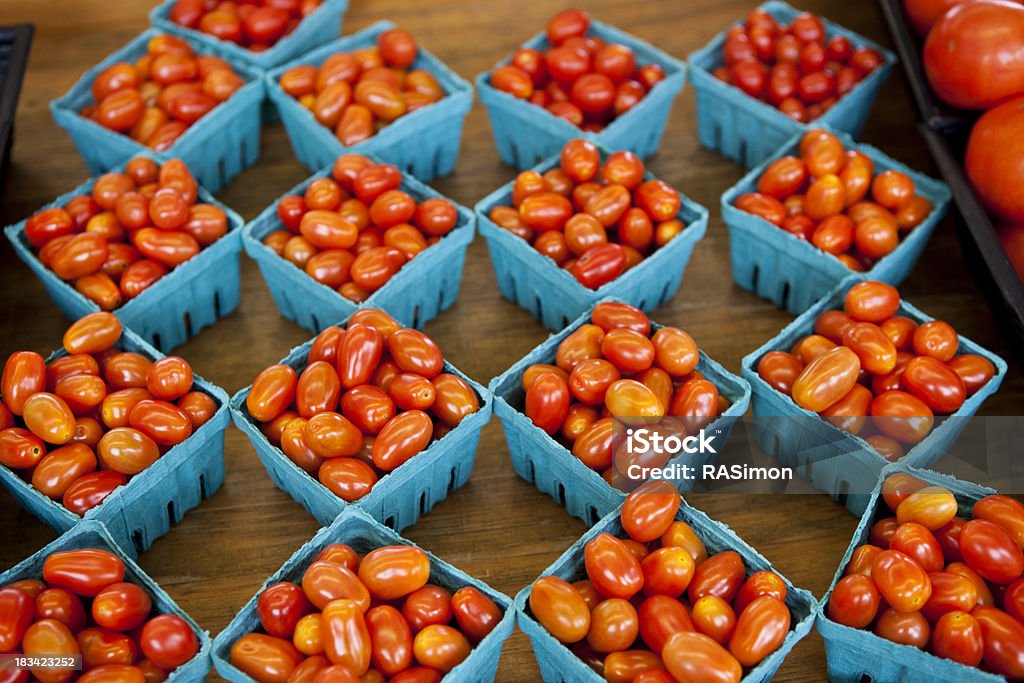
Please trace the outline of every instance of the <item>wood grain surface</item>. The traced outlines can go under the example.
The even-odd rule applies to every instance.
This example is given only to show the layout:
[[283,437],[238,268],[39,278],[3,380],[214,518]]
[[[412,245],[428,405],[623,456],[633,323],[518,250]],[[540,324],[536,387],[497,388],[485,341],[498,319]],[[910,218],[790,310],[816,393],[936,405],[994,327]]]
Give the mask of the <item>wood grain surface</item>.
[[[270,481],[246,438],[232,427],[226,434],[227,483],[140,558],[142,567],[205,628],[216,635],[263,582],[318,528],[313,519]],[[0,224],[12,223],[86,179],[86,171],[67,135],[52,122],[47,103],[65,92],[83,72],[146,27],[151,2],[88,0],[0,0],[0,22],[34,21],[37,30],[17,118],[15,147],[0,210]],[[584,531],[584,525],[514,474],[498,420],[485,427],[472,480],[404,533],[409,538],[510,596],[529,583]],[[712,211],[707,236],[696,248],[678,295],[651,317],[686,328],[712,357],[738,372],[741,358],[778,332],[792,317],[731,283],[726,229],[720,218],[719,196],[742,175],[743,168],[698,146],[692,90],[686,88],[675,104],[660,152],[650,163],[651,170]],[[347,34],[385,17],[412,31],[419,41],[468,80],[537,32],[564,2],[352,0],[344,25]],[[689,501],[732,527],[798,585],[822,596],[857,523],[843,508],[822,495],[754,496],[705,494]],[[470,246],[459,302],[426,327],[453,363],[484,385],[545,338],[547,332],[527,313],[500,297],[482,239]],[[255,264],[243,257],[241,307],[178,350],[202,375],[232,393],[311,334],[279,317]],[[911,302],[1004,356],[1006,345],[965,264],[949,217],[940,226],[902,292]],[[680,59],[752,8],[754,0],[690,0],[686,2],[606,0],[582,3],[593,15],[649,41]],[[0,251],[0,357],[20,348],[45,353],[59,345],[66,322],[38,282],[3,241]],[[309,173],[294,159],[280,125],[264,127],[261,160],[219,195],[248,220]],[[469,207],[515,174],[498,160],[484,107],[476,103],[466,122],[458,168],[452,176],[433,183],[444,194]],[[916,169],[936,173],[915,127],[915,117],[902,74],[897,68],[880,94],[862,138]],[[55,537],[54,533],[0,492],[0,570],[13,565]],[[808,0],[802,5],[886,45],[891,42],[874,3]],[[776,678],[781,681],[824,681],[824,650],[816,632],[795,647]],[[540,680],[527,637],[517,632],[505,645],[498,681]],[[1019,368],[1011,361],[1010,373],[999,392],[984,405],[982,414],[1020,414],[1024,387]]]

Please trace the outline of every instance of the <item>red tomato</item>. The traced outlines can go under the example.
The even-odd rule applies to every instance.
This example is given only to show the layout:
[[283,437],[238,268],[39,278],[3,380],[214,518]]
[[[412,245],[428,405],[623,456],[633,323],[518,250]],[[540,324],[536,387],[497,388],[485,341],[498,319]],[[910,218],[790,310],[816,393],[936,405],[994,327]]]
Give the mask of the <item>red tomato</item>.
[[1018,54],[1007,46],[1024,39],[1024,8],[1017,3],[994,0],[990,2],[961,4],[949,10],[932,28],[925,43],[923,54],[925,71],[930,83],[940,98],[956,107],[970,109],[988,109],[1018,95],[1024,94],[1024,62]]
[[120,632],[127,632],[142,624],[148,617],[152,608],[152,601],[144,589],[132,583],[116,583],[105,588],[94,598],[91,609],[93,619],[98,626]]
[[156,666],[166,671],[172,671],[195,657],[199,649],[199,641],[191,627],[182,619],[176,615],[164,614],[153,618],[144,625],[139,636],[140,649],[145,657]]
[[[964,168],[972,185],[982,202],[989,211],[1006,221],[1016,223],[1024,222],[1024,203],[1013,189],[1024,173],[1024,165],[1017,163],[1020,158],[1020,131],[1024,125],[1024,116],[1021,112],[1022,99],[1018,97],[996,107],[990,109],[977,120],[970,134],[964,158]],[[1024,8],[1015,5],[1014,11],[1006,7],[1009,3],[984,2],[976,4],[986,6],[980,11],[1012,12],[1014,19],[1011,30],[1016,32],[1016,17],[1024,14]],[[1019,65],[1012,64],[1008,71],[1019,73],[1013,78],[1024,79],[1024,72]],[[1000,50],[1007,44],[1000,41],[987,44],[986,50]],[[1017,253],[1008,249],[1012,257]],[[1021,91],[1016,94],[1024,94],[1024,85]]]
[[287,640],[258,633],[251,633],[244,636],[232,645],[230,656],[231,664],[255,679],[269,683],[287,683],[292,673],[303,660],[303,655]]
[[983,661],[993,672],[1011,679],[1018,679],[1024,677],[1024,626],[1005,613],[993,608],[980,606],[975,608],[971,614],[980,626],[984,645],[983,654]]
[[584,549],[585,563],[588,576],[600,593],[606,596],[628,599],[637,593],[643,585],[644,576],[639,562],[622,540],[603,532],[587,544]]
[[729,650],[742,665],[749,667],[755,666],[780,646],[788,633],[791,619],[789,609],[783,602],[771,596],[762,596],[757,598],[746,607],[739,616],[735,630],[729,642]]
[[877,619],[874,630],[877,635],[890,641],[923,649],[928,644],[930,636],[930,627],[926,619],[918,612],[902,613],[890,608],[883,611]]
[[737,683],[742,677],[742,666],[731,653],[707,636],[693,632],[681,632],[673,635],[663,648],[664,665],[675,679],[681,681],[698,681],[710,683]]
[[827,609],[828,618],[838,623],[854,628],[863,629],[870,625],[874,620],[879,609],[880,601],[880,594],[872,578],[859,573],[851,573],[841,579],[832,590]]
[[997,584],[1008,584],[1019,578],[1024,571],[1024,555],[1017,543],[1007,530],[998,524],[984,519],[974,519],[967,522],[961,530],[958,541],[959,549],[965,563],[987,580]]
[[490,633],[502,618],[502,613],[498,605],[486,595],[474,587],[466,586],[455,592],[451,599],[451,608],[461,631],[474,641],[482,640],[486,635]]
[[971,614],[961,611],[952,611],[943,615],[935,624],[932,637],[932,650],[937,656],[953,660],[966,665],[975,667],[979,665],[982,659],[984,651],[984,642],[981,628],[978,622]]
[[746,570],[742,559],[735,551],[723,551],[709,557],[706,561],[698,564],[693,579],[688,588],[688,594],[692,602],[705,595],[715,595],[728,602],[732,601],[739,589],[745,577]]
[[413,636],[408,624],[399,611],[389,605],[380,605],[368,611],[365,618],[368,631],[372,645],[371,660],[373,667],[387,676],[393,676],[410,667],[413,659]]
[[[554,373],[548,372],[542,374],[532,381],[526,393],[524,412],[534,424],[549,434],[555,433],[562,425],[567,415],[571,398],[569,388],[561,377]],[[574,369],[573,373],[578,375]]]
[[49,586],[66,588],[77,595],[90,598],[97,596],[104,588],[123,581],[125,569],[121,560],[111,552],[98,549],[81,549],[55,552],[49,555],[44,562],[42,573],[44,579]]
[[672,484],[663,480],[653,480],[642,485],[627,496],[621,510],[621,522],[626,533],[634,540],[641,542],[648,542],[660,537],[667,531],[679,509],[681,497]]
[[7,652],[12,652],[18,648],[26,631],[33,622],[36,616],[35,604],[31,595],[19,589],[7,587],[0,590],[0,648]]
[[922,567],[905,554],[892,550],[885,550],[876,557],[872,565],[871,577],[876,584],[881,595],[889,605],[902,612],[914,612],[924,607],[931,595],[932,589],[928,575]]
[[264,630],[271,635],[286,638],[291,637],[297,623],[311,608],[300,586],[289,582],[281,582],[268,587],[259,596],[257,602],[257,612]]
[[368,589],[372,596],[380,600],[392,600],[405,596],[426,584],[430,573],[429,559],[423,551],[411,546],[389,546],[373,550],[365,556],[359,566],[358,576]]

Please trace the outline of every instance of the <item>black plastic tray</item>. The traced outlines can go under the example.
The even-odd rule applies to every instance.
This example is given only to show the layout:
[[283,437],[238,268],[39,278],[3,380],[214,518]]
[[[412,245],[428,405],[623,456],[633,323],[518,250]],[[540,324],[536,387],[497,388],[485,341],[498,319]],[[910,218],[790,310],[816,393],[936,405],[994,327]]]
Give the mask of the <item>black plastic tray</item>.
[[991,220],[971,188],[961,165],[965,136],[927,129],[923,124],[921,132],[943,176],[950,188],[959,211],[957,218],[958,232],[970,268],[983,290],[997,319],[1002,323],[1009,344],[1020,362],[1024,365],[1024,284],[1011,263],[1001,243]]
[[906,20],[900,0],[879,0],[914,99],[921,116],[921,132],[944,178],[951,190],[958,209],[958,234],[970,267],[986,296],[993,311],[1003,326],[1008,342],[1018,359],[1024,364],[1024,284],[1012,266],[989,217],[971,188],[962,166],[963,155],[969,132],[980,113],[953,108],[941,102],[932,92],[924,72],[920,56],[923,43]]
[[27,66],[28,55],[34,29],[32,24],[19,24],[17,25],[0,26],[0,183],[1,185],[7,168],[13,141],[13,132],[16,109],[24,73]]

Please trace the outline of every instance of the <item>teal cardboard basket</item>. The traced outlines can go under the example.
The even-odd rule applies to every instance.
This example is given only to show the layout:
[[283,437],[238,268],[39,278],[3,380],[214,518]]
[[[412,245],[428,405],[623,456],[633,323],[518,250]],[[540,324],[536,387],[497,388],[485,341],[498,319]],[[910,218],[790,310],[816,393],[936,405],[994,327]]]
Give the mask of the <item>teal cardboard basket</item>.
[[952,491],[958,500],[960,515],[969,514],[975,502],[996,491],[978,485],[964,482],[947,475],[897,464],[887,467],[872,494],[849,547],[842,559],[829,590],[822,599],[818,608],[817,629],[824,639],[829,679],[835,683],[859,683],[863,681],[919,683],[993,683],[1006,681],[1004,677],[933,655],[915,647],[894,643],[866,630],[856,629],[836,623],[827,617],[827,605],[836,584],[842,577],[856,547],[867,542],[870,528],[885,509],[885,503],[880,494],[881,484],[885,477],[895,472],[907,472],[932,485],[943,486]]
[[[199,641],[200,648],[195,657],[170,673],[166,680],[173,683],[193,683],[205,681],[211,665],[210,655],[211,645],[210,635],[186,614],[158,584],[145,573],[112,537],[104,525],[96,521],[86,521],[65,533],[30,557],[0,575],[0,587],[24,579],[41,579],[44,561],[50,555],[57,552],[90,548],[110,551],[121,559],[125,567],[125,581],[142,587],[152,600],[154,614],[170,614],[180,617],[189,625]],[[16,677],[9,680],[23,680]]]
[[[489,217],[490,211],[497,206],[512,206],[513,180],[493,192],[475,205],[475,209],[480,233],[485,237],[501,294],[526,310],[552,331],[560,330],[599,301],[609,297],[624,301],[649,312],[673,297],[677,291],[694,248],[707,231],[708,210],[681,194],[681,207],[677,218],[687,227],[664,246],[655,250],[639,264],[596,290],[588,289],[578,282],[573,275],[539,252],[528,242],[495,224]],[[541,173],[559,166],[559,151],[534,168]],[[610,149],[598,144],[603,159],[611,153]],[[645,180],[654,179],[654,174],[646,173]]]
[[[260,109],[264,94],[261,74],[240,62],[229,60],[236,73],[247,81],[245,85],[190,127],[164,154],[184,160],[202,186],[216,193],[234,177],[255,163],[259,155],[260,135]],[[68,132],[92,175],[97,175],[118,166],[133,156],[150,149],[126,135],[116,132],[80,115],[80,110],[93,103],[91,87],[94,80],[103,70],[120,61],[133,61],[146,53],[148,41],[163,32],[151,27],[85,73],[66,94],[50,103],[51,112],[57,124]],[[200,54],[209,54],[203,43],[184,38]]]
[[[791,397],[775,390],[757,374],[758,361],[771,350],[788,350],[802,337],[813,333],[815,319],[825,311],[841,309],[847,291],[864,277],[854,277],[847,280],[787,326],[775,337],[742,360],[742,375],[752,386],[753,428],[755,440],[761,450],[771,454],[839,502],[843,502],[854,517],[862,515],[869,501],[871,491],[887,461],[862,438],[839,429],[813,412],[798,406]],[[996,369],[996,374],[989,382],[966,400],[960,409],[937,425],[928,436],[907,451],[900,462],[912,467],[928,467],[945,454],[986,398],[995,393],[1007,372],[1007,364],[1002,358],[961,335],[958,353],[978,354],[990,361]],[[903,300],[897,313],[922,324],[932,318]]]
[[211,53],[232,61],[247,64],[258,70],[266,71],[331,40],[341,34],[344,14],[348,6],[348,0],[324,0],[312,14],[303,18],[291,32],[280,39],[271,47],[261,52],[255,52],[233,42],[220,39],[212,35],[172,22],[169,14],[178,0],[167,0],[150,11],[149,20],[156,27],[204,45]]
[[[674,99],[684,87],[686,75],[685,64],[648,43],[609,25],[591,20],[588,34],[609,42],[620,43],[630,47],[636,55],[638,65],[654,63],[662,67],[666,75],[638,104],[598,133],[589,133],[540,107],[493,87],[490,78],[491,70],[477,75],[476,83],[481,101],[487,108],[496,145],[500,156],[505,163],[525,170],[558,152],[569,139],[585,137],[612,150],[628,149],[645,159],[658,150]],[[533,48],[543,51],[551,46],[543,32],[523,43],[522,48]],[[494,68],[509,64],[510,56],[496,64]]]
[[[237,683],[253,683],[253,679],[230,663],[230,649],[242,636],[260,629],[260,620],[256,609],[259,593],[272,584],[283,581],[299,583],[304,572],[323,548],[332,543],[345,543],[361,555],[379,547],[393,545],[417,546],[378,522],[361,510],[350,508],[344,511],[328,526],[322,529],[304,545],[269,579],[216,638],[213,645],[213,661],[218,673],[227,680]],[[445,683],[475,683],[494,679],[503,645],[513,630],[514,610],[508,597],[428,552],[431,566],[430,582],[453,592],[465,586],[473,586],[493,600],[504,613],[503,617],[491,632],[475,645],[467,658],[444,676]]]
[[[522,375],[530,365],[541,363],[553,364],[559,343],[577,329],[590,321],[590,310],[559,333],[552,335],[501,375],[491,380],[488,387],[493,396],[495,413],[501,421],[515,471],[519,476],[550,496],[570,513],[590,525],[621,504],[627,494],[608,484],[599,473],[586,466],[564,446],[534,424],[521,410],[526,395],[522,388]],[[731,401],[730,407],[705,430],[719,437],[715,444],[725,444],[735,422],[746,412],[750,398],[750,385],[743,379],[729,372],[701,351],[697,368]],[[713,462],[714,454],[694,455],[681,453],[668,462],[673,463],[683,461],[698,467]],[[680,481],[676,483],[681,491],[689,490],[694,482]],[[660,325],[652,324],[652,330],[660,329]]]
[[[824,124],[856,136],[861,130],[881,86],[888,78],[896,59],[892,52],[869,40],[822,18],[827,37],[846,36],[855,47],[865,46],[878,51],[883,57],[883,64],[857,84],[821,117],[807,124],[797,123],[777,109],[714,77],[713,71],[724,64],[722,53],[727,31],[720,33],[707,45],[689,56],[688,63],[696,99],[698,135],[701,145],[751,168],[770,156],[788,139],[798,131]],[[788,24],[800,11],[780,0],[771,0],[759,6],[780,22]]]
[[350,147],[343,146],[332,130],[322,125],[309,110],[284,91],[279,84],[280,75],[292,67],[307,64],[320,65],[331,55],[376,45],[378,36],[395,25],[389,21],[380,21],[358,33],[333,41],[269,72],[264,79],[269,99],[277,108],[297,158],[312,171],[321,169],[343,153],[352,152],[375,155],[423,181],[450,174],[454,170],[460,146],[464,119],[472,104],[472,87],[436,57],[420,46],[416,60],[409,68],[426,70],[436,78],[446,94],[441,100],[399,118],[368,139]]
[[[224,434],[230,421],[227,393],[197,375],[194,379],[194,388],[212,397],[218,407],[213,417],[198,429],[185,441],[171,448],[152,465],[129,479],[127,484],[114,490],[100,505],[86,512],[84,518],[69,511],[59,502],[45,496],[9,468],[0,465],[0,483],[28,511],[58,532],[63,532],[91,521],[102,522],[110,534],[122,548],[133,555],[146,551],[155,540],[166,534],[185,514],[219,489],[224,480]],[[153,361],[164,356],[130,330],[124,328],[117,349],[138,353]],[[50,359],[66,355],[66,351],[61,349],[51,355]]]
[[[528,605],[532,585],[523,589],[515,598],[518,627],[530,638],[543,680],[547,683],[598,683],[605,680],[547,631],[530,613]],[[786,578],[782,577],[787,587],[786,603],[791,613],[791,628],[781,646],[742,678],[742,683],[760,683],[770,681],[786,656],[799,641],[809,633],[814,622],[817,603],[810,592],[796,587]],[[705,514],[683,501],[675,519],[688,523],[701,539],[710,554],[730,550],[740,554],[749,572],[765,570],[775,571],[770,562],[739,537],[726,525],[711,519]],[[621,511],[618,507],[598,522],[540,575],[545,576],[554,575],[571,582],[585,578],[584,549],[587,543],[603,532],[622,538],[626,538],[619,517]]]
[[[238,306],[240,295],[240,259],[243,219],[200,186],[197,201],[215,205],[224,211],[228,220],[227,234],[192,258],[178,266],[149,288],[114,311],[126,326],[164,353],[182,344],[201,330],[234,311]],[[25,221],[5,228],[6,235],[20,259],[27,264],[41,281],[51,298],[68,319],[74,320],[101,309],[96,304],[77,291],[71,284],[60,279],[40,261],[25,235]],[[95,177],[42,208],[62,207],[75,197],[92,192]],[[171,157],[145,152],[134,156],[144,156],[162,163]],[[123,171],[123,165],[114,170]]]
[[[757,191],[758,181],[770,164],[781,157],[796,154],[805,130],[800,130],[779,149],[721,196],[721,211],[729,231],[731,264],[734,282],[745,289],[752,291],[795,314],[800,314],[853,272],[835,256],[759,217],[737,208],[734,204],[741,195]],[[932,203],[933,211],[922,223],[903,236],[896,249],[877,261],[864,276],[897,285],[909,275],[942,217],[946,214],[951,195],[946,184],[915,171],[885,155],[876,148],[856,142],[847,134],[821,126],[837,135],[847,150],[858,150],[871,159],[877,173],[895,169],[911,178],[918,194]]]
[[[231,398],[231,411],[236,426],[247,435],[274,483],[298,502],[323,525],[327,525],[344,510],[357,506],[384,525],[399,531],[413,524],[436,504],[467,482],[472,472],[481,431],[491,418],[491,397],[488,391],[445,361],[443,372],[454,374],[466,381],[474,389],[480,404],[480,411],[464,418],[462,422],[439,440],[432,441],[426,449],[380,479],[369,493],[354,503],[349,503],[337,497],[315,478],[294,464],[279,447],[273,445],[260,430],[256,421],[249,415],[246,402],[251,386],[240,390]],[[312,340],[292,350],[281,362],[294,368],[300,373],[305,368]]]
[[[280,313],[286,318],[316,333],[339,320],[346,318],[360,307],[374,307],[384,309],[403,324],[420,327],[454,304],[460,289],[466,251],[474,236],[475,218],[471,211],[454,202],[458,215],[456,227],[438,242],[419,253],[362,304],[356,304],[332,289],[316,281],[305,272],[263,244],[263,239],[273,231],[285,229],[277,214],[278,199],[242,230],[242,242],[248,255],[257,262]],[[429,198],[444,198],[441,194],[405,173],[400,187],[419,203]],[[317,178],[330,176],[332,169],[328,166],[287,193],[302,195],[307,185]]]

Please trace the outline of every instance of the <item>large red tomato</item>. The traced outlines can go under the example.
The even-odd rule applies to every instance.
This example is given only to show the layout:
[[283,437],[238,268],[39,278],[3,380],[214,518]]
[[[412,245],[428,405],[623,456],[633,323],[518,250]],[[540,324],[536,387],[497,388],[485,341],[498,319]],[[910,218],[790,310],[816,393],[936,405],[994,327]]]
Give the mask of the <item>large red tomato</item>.
[[[981,201],[989,211],[1011,223],[1024,223],[1024,193],[1019,192],[1024,183],[1024,98],[1017,98],[991,109],[978,119],[969,137],[964,162],[964,168]],[[1024,46],[1024,34],[1018,43]]]
[[941,99],[954,106],[967,109],[987,109],[1024,93],[1024,52],[1019,47],[1024,44],[1024,8],[1019,4],[1002,0],[986,0],[959,5],[948,11],[932,28],[925,43],[923,57],[926,74],[933,88]]
[[903,0],[903,6],[906,17],[918,34],[925,37],[934,24],[947,12],[955,6],[977,0]]

